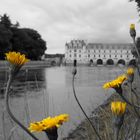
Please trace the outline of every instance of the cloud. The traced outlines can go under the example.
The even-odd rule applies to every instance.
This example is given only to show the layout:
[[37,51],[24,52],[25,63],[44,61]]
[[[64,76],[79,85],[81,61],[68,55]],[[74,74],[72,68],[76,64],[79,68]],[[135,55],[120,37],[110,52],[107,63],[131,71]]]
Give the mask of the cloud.
[[66,0],[24,0],[14,0],[10,1],[6,0],[1,2],[0,9],[0,14],[7,13],[11,17],[12,21],[19,21],[21,27],[27,27],[36,29],[42,36],[47,42],[48,48],[47,53],[64,53],[65,43],[73,39],[83,39],[87,40],[91,42],[131,42],[131,38],[129,36],[129,25],[132,23],[136,23],[136,28],[140,31],[137,21],[138,21],[138,14],[136,8],[136,4],[133,2],[128,2],[128,0],[105,0],[107,1],[99,0]]

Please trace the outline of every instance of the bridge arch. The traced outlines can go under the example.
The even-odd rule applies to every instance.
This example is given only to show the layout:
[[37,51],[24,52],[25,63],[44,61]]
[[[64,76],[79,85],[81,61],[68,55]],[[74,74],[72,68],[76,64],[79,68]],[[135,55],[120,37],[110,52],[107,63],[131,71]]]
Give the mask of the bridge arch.
[[93,66],[93,59],[90,59],[89,64],[89,66]]
[[90,64],[93,64],[93,59],[90,59]]
[[108,59],[106,62],[107,65],[114,65],[114,61],[112,59]]
[[98,59],[96,63],[98,65],[102,65],[103,64],[103,60],[102,59]]
[[137,60],[134,59],[130,60],[128,65],[136,65],[136,61]]
[[121,64],[125,65],[126,64],[125,60],[121,59],[119,60],[118,60],[117,64]]

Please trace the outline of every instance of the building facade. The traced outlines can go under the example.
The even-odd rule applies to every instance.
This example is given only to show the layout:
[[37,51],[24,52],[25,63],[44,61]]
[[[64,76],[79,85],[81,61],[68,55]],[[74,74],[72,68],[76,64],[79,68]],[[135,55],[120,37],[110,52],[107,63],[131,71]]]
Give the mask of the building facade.
[[107,64],[110,65],[117,64],[121,64],[119,63],[126,65],[131,63],[135,63],[135,57],[132,55],[131,50],[133,48],[133,44],[129,43],[124,43],[120,44],[118,43],[114,44],[94,43],[87,43],[83,40],[71,40],[70,42],[65,44],[65,60],[66,64],[74,63],[72,62],[75,60],[76,60],[78,64],[84,64],[103,65]]

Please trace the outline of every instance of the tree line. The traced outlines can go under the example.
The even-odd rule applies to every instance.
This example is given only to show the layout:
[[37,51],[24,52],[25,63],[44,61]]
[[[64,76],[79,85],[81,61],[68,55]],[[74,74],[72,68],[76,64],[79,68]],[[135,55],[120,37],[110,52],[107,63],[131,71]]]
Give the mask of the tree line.
[[12,23],[9,17],[5,14],[1,16],[0,17],[0,60],[4,60],[5,58],[5,53],[6,53],[10,51],[22,52],[20,53],[27,55],[25,56],[31,60],[40,60],[42,55],[45,53],[46,47],[46,43],[42,38],[41,36],[36,30],[28,28],[20,28],[20,26],[18,22],[15,24]]

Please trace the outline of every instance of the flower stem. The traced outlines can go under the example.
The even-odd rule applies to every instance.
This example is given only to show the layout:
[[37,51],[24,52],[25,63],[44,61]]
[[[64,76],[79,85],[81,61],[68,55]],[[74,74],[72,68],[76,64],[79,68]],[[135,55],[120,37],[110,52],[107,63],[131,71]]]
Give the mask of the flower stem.
[[114,140],[118,140],[119,136],[119,128],[116,127],[114,131]]
[[88,117],[86,113],[80,103],[76,95],[74,82],[75,76],[75,74],[73,74],[72,84],[74,96],[80,108],[88,121],[94,131],[99,139],[100,140],[101,140],[101,138],[96,129]]
[[47,136],[49,140],[57,140],[58,139],[58,135],[57,128],[55,128],[50,130],[44,131]]
[[18,121],[11,111],[9,104],[9,92],[10,86],[13,80],[13,77],[10,73],[9,78],[7,84],[5,95],[5,101],[6,109],[9,115],[13,121],[17,124],[25,131],[35,140],[40,140],[34,136],[20,121]]
[[119,94],[124,101],[131,106],[136,108],[139,109],[140,109],[140,106],[136,105],[132,103],[127,99],[125,98],[126,97],[121,94]]
[[132,37],[135,49],[138,56],[138,61],[140,58],[140,54],[137,48],[136,44],[135,37]]

